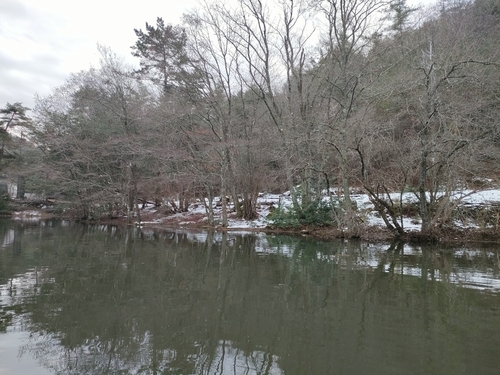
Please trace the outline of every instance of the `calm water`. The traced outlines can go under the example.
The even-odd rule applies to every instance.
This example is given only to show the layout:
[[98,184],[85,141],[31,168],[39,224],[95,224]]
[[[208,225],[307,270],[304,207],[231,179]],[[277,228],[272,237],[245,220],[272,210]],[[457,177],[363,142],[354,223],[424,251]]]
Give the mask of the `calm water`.
[[319,374],[500,374],[500,290],[499,247],[467,248],[426,248],[397,245],[370,245],[358,242],[321,242],[283,236],[142,231],[136,228],[87,227],[48,221],[42,226],[0,221],[0,374]]

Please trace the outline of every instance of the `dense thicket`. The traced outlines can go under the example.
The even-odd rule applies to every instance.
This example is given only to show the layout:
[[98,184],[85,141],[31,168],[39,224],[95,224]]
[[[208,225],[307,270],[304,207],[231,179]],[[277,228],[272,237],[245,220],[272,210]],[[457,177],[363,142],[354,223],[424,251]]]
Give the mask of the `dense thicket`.
[[[412,190],[418,198],[423,233],[446,221],[453,207],[448,194],[478,178],[497,177],[500,140],[500,77],[499,73],[500,7],[499,0],[477,0],[473,2],[444,2],[424,10],[411,9],[404,1],[356,0],[275,1],[239,0],[230,3],[214,0],[185,15],[182,26],[165,25],[159,17],[156,26],[146,24],[146,31],[135,30],[138,39],[132,54],[140,58],[141,70],[129,68],[109,50],[101,47],[102,66],[70,76],[66,84],[38,101],[36,110],[37,144],[41,146],[57,189],[78,200],[86,217],[126,211],[131,218],[139,214],[138,205],[141,200],[153,200],[174,210],[184,210],[195,196],[206,202],[208,217],[213,223],[212,202],[216,196],[231,198],[240,217],[254,218],[258,192],[291,190],[296,213],[305,212],[316,206],[324,191],[330,195],[330,213],[333,224],[354,231],[360,222],[349,195],[353,188],[365,190],[391,230],[405,232],[398,219],[398,204],[387,197],[388,192]],[[222,199],[222,226],[227,224],[227,199]]]

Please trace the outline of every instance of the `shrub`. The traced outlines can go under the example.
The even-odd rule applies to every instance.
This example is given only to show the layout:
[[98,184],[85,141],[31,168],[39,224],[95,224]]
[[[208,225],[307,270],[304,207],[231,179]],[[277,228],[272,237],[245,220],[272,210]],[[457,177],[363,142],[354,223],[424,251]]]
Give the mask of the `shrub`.
[[324,226],[329,226],[333,224],[334,207],[328,202],[320,200],[316,200],[303,207],[296,208],[292,207],[283,207],[281,204],[271,213],[269,218],[275,227],[284,229],[297,228],[304,226],[315,226],[319,227]]
[[12,209],[9,204],[10,202],[9,198],[4,196],[5,197],[0,197],[0,214],[2,215],[6,215],[10,214]]

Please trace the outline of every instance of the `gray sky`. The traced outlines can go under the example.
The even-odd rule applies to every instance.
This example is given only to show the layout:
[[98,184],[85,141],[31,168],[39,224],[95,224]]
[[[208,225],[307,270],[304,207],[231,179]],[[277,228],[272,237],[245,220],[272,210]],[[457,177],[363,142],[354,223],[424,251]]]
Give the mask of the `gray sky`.
[[25,106],[33,107],[35,93],[42,95],[49,94],[54,88],[63,84],[69,73],[87,69],[92,65],[97,66],[99,59],[97,48],[97,43],[108,46],[119,55],[127,57],[127,61],[134,61],[130,48],[136,41],[134,28],[145,29],[145,23],[155,24],[158,16],[163,18],[165,22],[175,24],[180,23],[181,14],[194,5],[196,0],[143,0],[137,1],[115,0],[0,0],[0,109],[7,103],[22,102]]
[[[0,109],[7,103],[22,102],[25,106],[33,108],[35,93],[46,95],[52,92],[54,88],[63,84],[72,72],[88,69],[92,65],[97,67],[99,60],[96,43],[109,47],[118,55],[127,57],[127,61],[134,62],[130,48],[136,41],[134,28],[145,29],[145,23],[155,24],[158,16],[162,17],[166,23],[179,24],[182,13],[195,6],[196,0],[27,0],[0,0]],[[409,0],[410,5],[431,0]]]

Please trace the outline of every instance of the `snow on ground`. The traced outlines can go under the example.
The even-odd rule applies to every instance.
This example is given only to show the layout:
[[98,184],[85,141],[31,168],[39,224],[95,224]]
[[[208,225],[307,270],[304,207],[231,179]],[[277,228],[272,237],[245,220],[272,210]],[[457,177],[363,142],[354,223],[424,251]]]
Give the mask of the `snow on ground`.
[[[236,218],[232,209],[232,205],[229,202],[228,209],[229,213],[228,226],[231,229],[255,229],[264,228],[272,223],[268,217],[272,209],[279,207],[279,206],[284,208],[292,206],[292,201],[290,192],[286,192],[282,194],[262,193],[258,195],[257,205],[258,218],[250,221]],[[196,223],[206,221],[206,211],[202,202],[190,205],[188,213],[180,213],[160,216],[150,221],[143,221],[142,224],[162,225],[172,223],[181,227],[185,226],[188,227]],[[461,200],[461,204],[471,205],[488,204],[500,204],[500,189],[478,191],[466,190],[454,193],[451,198],[453,200],[457,199]],[[356,205],[361,221],[368,226],[385,228],[385,224],[383,220],[374,209],[373,205],[366,194],[352,194],[351,199]],[[421,223],[419,217],[402,217],[402,227],[408,231],[419,231]],[[395,202],[401,198],[405,204],[418,202],[417,197],[414,193],[406,193],[402,195],[395,193],[391,194],[390,198]],[[220,222],[221,212],[221,206],[214,203],[214,215],[216,220]],[[457,226],[470,228],[479,226],[472,222],[465,223],[456,222]],[[151,205],[143,211],[153,213],[158,210]],[[213,202],[218,202],[218,197]]]
[[[152,204],[148,204],[142,209],[141,214],[143,221],[137,224],[141,226],[170,226],[180,228],[187,227],[203,227],[205,222],[208,227],[206,211],[202,200],[190,205],[188,212],[171,214],[166,212],[165,207],[156,207]],[[231,202],[228,206],[228,228],[233,229],[252,230],[264,228],[272,224],[269,215],[273,209],[280,207],[284,208],[293,206],[290,191],[280,194],[262,193],[258,195],[257,206],[258,218],[250,221],[236,218]],[[453,193],[451,200],[459,199],[462,205],[472,206],[481,205],[500,204],[500,188],[480,191],[466,190]],[[383,220],[375,210],[373,205],[366,194],[352,193],[351,200],[355,203],[360,221],[369,227],[375,227],[386,228]],[[34,210],[14,212],[13,218],[17,220],[38,222],[42,220],[41,212]],[[419,231],[421,224],[419,215],[412,217],[405,217],[398,219],[406,231]],[[417,195],[407,192],[402,195],[393,192],[390,197],[394,203],[402,199],[405,204],[418,202]],[[463,221],[456,221],[455,226],[463,228],[478,228],[485,223],[477,223],[468,219]],[[216,204],[220,199],[214,198],[214,216],[216,221],[221,222],[221,206]]]
[[491,190],[477,191],[466,191],[462,192],[462,196],[464,196],[463,200],[465,203],[474,204],[500,203],[500,190],[492,189]]
[[[258,202],[261,206],[258,219],[251,223],[245,223],[241,221],[234,220],[230,221],[229,226],[242,228],[247,227],[264,227],[270,223],[267,217],[270,212],[269,207],[272,202],[275,208],[279,203],[284,207],[289,207],[292,203],[289,192],[282,194],[260,194]],[[451,199],[460,199],[463,204],[477,205],[482,204],[490,204],[495,203],[500,204],[500,189],[492,189],[490,190],[478,191],[466,190],[454,193]],[[373,204],[371,203],[367,194],[352,194],[351,198],[356,204],[358,210],[366,215],[364,222],[369,226],[385,227],[385,223],[375,210]],[[420,230],[421,221],[419,217],[402,217],[402,227],[409,231],[416,231]],[[390,197],[393,201],[397,201],[401,198],[405,204],[418,202],[417,196],[413,193],[406,192],[401,195],[398,193],[393,193]],[[469,225],[474,226],[474,224]]]
[[34,210],[26,210],[28,211],[24,211],[14,212],[13,217],[14,220],[17,220],[25,222],[37,222],[41,221],[42,217],[42,213],[40,211]]

